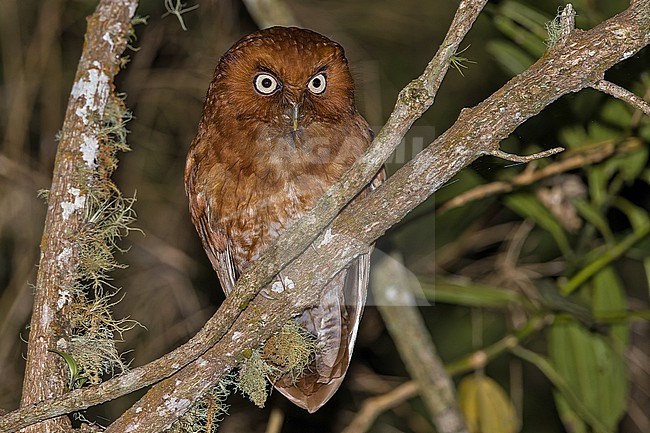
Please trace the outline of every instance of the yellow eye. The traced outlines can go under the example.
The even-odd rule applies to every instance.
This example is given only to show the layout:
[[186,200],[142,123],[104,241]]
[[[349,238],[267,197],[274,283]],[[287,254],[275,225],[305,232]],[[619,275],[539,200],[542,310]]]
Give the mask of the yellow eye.
[[264,73],[260,73],[255,77],[254,82],[254,86],[256,91],[264,95],[269,95],[275,92],[279,87],[278,82],[276,78],[269,74]]
[[324,92],[326,88],[327,83],[326,82],[326,77],[324,73],[319,73],[310,80],[308,84],[308,89],[314,94],[320,94]]

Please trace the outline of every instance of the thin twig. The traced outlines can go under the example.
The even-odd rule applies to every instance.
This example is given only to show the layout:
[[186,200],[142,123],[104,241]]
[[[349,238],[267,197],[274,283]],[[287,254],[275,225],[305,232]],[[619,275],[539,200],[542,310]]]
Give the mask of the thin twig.
[[644,113],[645,115],[650,116],[650,105],[640,97],[624,88],[608,81],[604,80],[600,80],[591,86],[591,87],[604,93],[608,94],[629,104],[636,109]]
[[527,186],[546,178],[582,167],[600,162],[618,153],[627,153],[636,150],[641,146],[637,143],[629,140],[617,145],[612,142],[605,143],[596,148],[589,147],[579,150],[573,155],[536,170],[526,170],[507,181],[497,181],[475,187],[453,198],[445,203],[436,210],[436,214],[441,214],[455,208],[465,205],[470,202],[482,199],[493,195],[510,192],[516,187]]
[[369,431],[379,415],[388,410],[397,406],[407,400],[416,396],[420,389],[416,381],[412,380],[400,385],[388,393],[378,396],[366,399],[363,404],[360,410],[355,416],[353,420],[341,433],[363,433]]
[[501,150],[502,149],[496,149],[489,152],[490,155],[504,159],[514,162],[526,163],[537,159],[541,159],[564,151],[564,148],[560,147],[556,147],[545,151],[540,152],[530,155],[521,155],[511,154]]

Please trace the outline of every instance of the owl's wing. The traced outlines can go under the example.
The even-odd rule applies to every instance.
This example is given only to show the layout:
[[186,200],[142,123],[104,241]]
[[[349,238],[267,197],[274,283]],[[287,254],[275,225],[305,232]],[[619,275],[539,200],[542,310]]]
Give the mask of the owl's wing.
[[217,220],[217,216],[211,210],[210,201],[196,181],[197,174],[190,169],[186,175],[186,191],[189,198],[191,218],[196,228],[208,257],[219,279],[222,288],[226,295],[230,293],[234,287],[237,276],[236,269],[232,258],[230,242],[223,231],[218,227]]
[[296,320],[304,328],[315,336],[317,349],[314,359],[301,376],[295,381],[288,373],[273,384],[275,388],[295,404],[313,413],[325,404],[340,387],[349,366],[366,297],[368,280],[369,254],[363,254],[353,261],[347,269],[341,271],[326,287],[322,294],[318,305],[306,311]]
[[[304,374],[295,381],[287,374],[274,383],[275,388],[295,404],[313,413],[325,404],[340,387],[350,363],[366,298],[369,277],[370,255],[374,246],[370,246],[367,253],[361,255],[352,261],[348,267],[344,269],[331,280],[323,291],[318,305],[305,311],[296,321],[316,337],[317,350],[314,359]],[[374,190],[385,180],[386,174],[383,167],[366,190]]]

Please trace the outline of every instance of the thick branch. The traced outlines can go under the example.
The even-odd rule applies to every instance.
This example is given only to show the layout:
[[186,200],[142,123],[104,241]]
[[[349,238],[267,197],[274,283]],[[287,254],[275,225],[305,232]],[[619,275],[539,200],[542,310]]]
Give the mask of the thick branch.
[[[500,140],[509,135],[516,127],[564,94],[577,91],[600,80],[607,69],[647,45],[650,39],[650,15],[649,0],[637,0],[628,10],[588,31],[573,31],[562,45],[552,49],[527,71],[515,78],[478,106],[462,112],[457,122],[431,145],[389,179],[382,187],[345,209],[328,229],[328,235],[308,249],[303,249],[333,218],[332,214],[369,181],[406,128],[401,121],[409,125],[431,99],[414,97],[423,86],[420,78],[401,93],[394,115],[377,137],[368,155],[355,165],[346,178],[320,201],[315,212],[285,233],[252,271],[240,279],[235,293],[231,294],[202,331],[186,345],[147,366],[132,371],[97,387],[73,392],[56,401],[44,402],[0,419],[0,429],[13,430],[31,422],[102,402],[150,384],[155,380],[168,375],[200,356],[196,362],[186,367],[171,381],[155,387],[110,430],[123,431],[128,427],[127,418],[137,422],[141,432],[158,431],[189,406],[190,401],[217,381],[237,363],[237,356],[245,349],[257,346],[294,313],[316,301],[319,288],[368,245],[465,166],[481,155],[495,152]],[[305,253],[282,272],[292,279],[299,291],[281,294],[273,302],[261,296],[253,297],[288,262],[301,251]],[[157,408],[168,410],[161,419],[144,417],[146,409]],[[440,59],[446,62],[455,49],[446,42],[441,49]],[[459,24],[449,31],[456,48],[461,36]],[[464,12],[471,8],[469,2],[462,2]],[[426,67],[430,74],[441,68]],[[470,4],[480,9],[483,2]],[[205,352],[216,341],[215,347]]]
[[[126,46],[126,40],[137,1],[122,0],[118,1],[102,1],[88,21],[88,29],[84,48],[69,101],[56,158],[41,249],[41,255],[36,284],[21,405],[24,406],[63,394],[68,380],[60,359],[47,351],[57,348],[57,342],[66,340],[69,320],[64,294],[73,292],[76,271],[79,264],[77,251],[72,238],[73,234],[79,231],[80,219],[86,198],[80,184],[84,182],[84,175],[98,168],[95,159],[99,149],[95,119],[101,119],[112,89],[112,80],[119,69],[119,57]],[[59,418],[26,428],[27,432],[57,432],[70,430],[70,424],[68,418]]]

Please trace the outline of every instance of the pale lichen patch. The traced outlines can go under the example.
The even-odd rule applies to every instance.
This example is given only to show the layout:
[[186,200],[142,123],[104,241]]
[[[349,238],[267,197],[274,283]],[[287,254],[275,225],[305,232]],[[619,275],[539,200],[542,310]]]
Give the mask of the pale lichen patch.
[[281,281],[276,281],[272,283],[271,290],[272,291],[276,293],[281,293],[284,291],[284,287]]
[[318,242],[318,247],[322,247],[328,244],[332,241],[333,237],[331,228],[328,228],[323,235],[323,236],[319,243]]
[[189,399],[180,399],[166,394],[162,397],[165,401],[163,407],[159,407],[157,412],[159,416],[164,416],[168,413],[179,415],[185,412],[189,407],[191,403]]
[[[136,422],[136,423],[128,425],[125,430],[126,433],[135,432],[139,430],[140,426],[140,424]],[[139,409],[141,409],[140,407]]]
[[65,201],[61,203],[63,213],[62,215],[64,220],[67,220],[72,213],[79,209],[81,209],[85,206],[86,197],[82,195],[80,189],[73,187],[71,187],[68,191],[73,197],[72,201]]
[[107,42],[110,46],[111,52],[114,48],[114,44],[115,45],[112,39],[111,38],[111,34],[108,32],[103,35],[102,39]]
[[82,158],[86,163],[89,168],[95,168],[96,164],[95,160],[99,149],[99,142],[97,138],[93,135],[89,134],[82,134],[83,143],[81,143],[80,150],[82,154]]
[[40,321],[42,325],[45,329],[49,328],[51,322],[52,322],[53,318],[53,314],[51,310],[47,304],[44,304],[42,312],[41,321]]
[[72,298],[70,291],[66,290],[60,290],[58,291],[59,295],[57,302],[57,307],[60,309],[67,304],[71,302]]
[[271,287],[271,291],[277,293],[281,293],[286,289],[292,290],[295,288],[295,284],[293,280],[286,276],[284,276],[281,281],[277,281],[273,282]]
[[[110,92],[110,77],[102,71],[99,62],[95,61],[92,68],[88,68],[86,77],[82,78],[75,82],[71,92],[71,98],[79,100],[83,97],[83,104],[75,110],[75,114],[81,118],[83,125],[88,126],[92,123],[92,114],[97,115],[99,119],[104,112]],[[83,158],[89,168],[94,169],[96,166],[96,157],[99,146],[95,131],[86,131],[81,134],[82,142],[80,150]]]
[[72,249],[68,247],[64,247],[61,252],[57,255],[57,260],[61,262],[67,261],[67,260],[72,254]]

